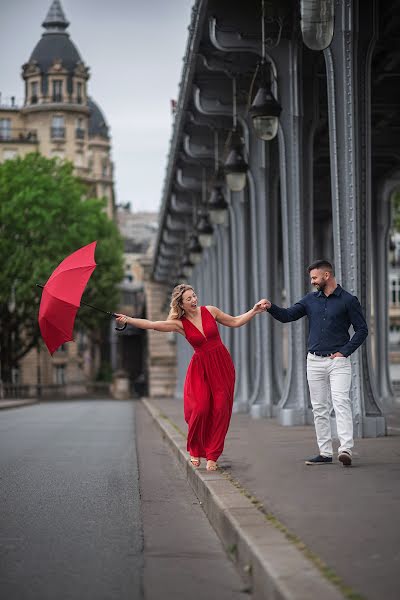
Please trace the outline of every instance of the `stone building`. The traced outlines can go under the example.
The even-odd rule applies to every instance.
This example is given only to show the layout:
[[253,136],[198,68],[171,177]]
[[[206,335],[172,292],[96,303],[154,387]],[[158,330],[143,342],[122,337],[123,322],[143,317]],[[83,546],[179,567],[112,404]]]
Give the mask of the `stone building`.
[[[67,31],[69,25],[59,1],[54,0],[43,23],[44,32],[33,50],[29,60],[22,66],[22,77],[24,81],[24,100],[22,106],[18,106],[13,98],[8,102],[0,101],[0,162],[32,152],[38,152],[50,158],[56,157],[74,163],[76,175],[88,186],[88,196],[107,198],[107,215],[113,219],[115,211],[113,169],[111,158],[111,140],[108,125],[100,108],[89,95],[88,83],[90,76],[89,69]],[[22,362],[19,380],[21,384],[36,383],[40,377],[41,383],[60,385],[78,383],[93,375],[98,367],[96,353],[89,360],[84,360],[84,340],[79,344],[71,343],[57,351],[52,360],[42,351],[41,356],[32,351]]]

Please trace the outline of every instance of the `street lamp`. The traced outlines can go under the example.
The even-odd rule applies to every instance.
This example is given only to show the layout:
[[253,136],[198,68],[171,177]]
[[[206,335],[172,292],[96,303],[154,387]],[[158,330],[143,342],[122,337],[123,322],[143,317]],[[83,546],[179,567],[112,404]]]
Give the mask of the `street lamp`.
[[223,167],[223,171],[226,179],[226,183],[230,190],[234,192],[239,192],[243,190],[246,184],[246,175],[248,170],[248,166],[243,155],[243,144],[237,129],[237,110],[236,87],[236,79],[232,78],[232,85],[233,109],[233,124],[231,145],[231,149],[225,162]]
[[182,272],[186,278],[190,278],[192,274],[193,270],[193,265],[189,258],[186,258],[183,263],[182,266]]
[[194,265],[199,263],[201,260],[202,251],[202,247],[199,242],[198,238],[196,234],[193,234],[190,239],[188,247],[189,257],[190,260]]
[[249,110],[255,132],[257,136],[263,140],[268,141],[272,140],[276,135],[278,130],[279,118],[282,108],[275,98],[267,81],[266,72],[266,64],[261,65],[263,81]]
[[243,146],[241,142],[236,144],[231,150],[224,164],[224,171],[227,185],[232,192],[239,192],[243,190],[246,184],[246,177],[248,166],[243,156]]
[[312,50],[324,50],[331,44],[334,32],[334,0],[301,0],[301,29],[304,44]]
[[262,0],[261,21],[261,64],[259,65],[261,74],[261,85],[257,92],[249,111],[255,132],[258,137],[265,141],[269,141],[276,137],[278,129],[278,119],[282,110],[280,105],[275,98],[271,90],[270,79],[271,69],[266,60],[266,45],[273,47],[280,43],[281,31],[281,23],[277,20],[280,25],[279,33],[275,42],[271,39],[266,37],[266,19],[270,22],[275,20],[271,17],[267,18],[267,8],[265,5],[265,0]]
[[213,232],[213,228],[209,221],[208,214],[203,214],[200,218],[197,228],[200,245],[204,248],[210,247],[212,244]]
[[222,225],[226,223],[227,216],[228,212],[228,205],[226,201],[220,185],[216,185],[213,189],[210,196],[208,205],[209,209],[210,220],[212,224],[218,225]]

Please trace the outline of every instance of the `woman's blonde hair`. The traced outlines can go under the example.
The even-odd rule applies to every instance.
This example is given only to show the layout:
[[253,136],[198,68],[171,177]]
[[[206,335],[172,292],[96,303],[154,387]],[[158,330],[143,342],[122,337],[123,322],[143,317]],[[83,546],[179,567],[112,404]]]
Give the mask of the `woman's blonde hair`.
[[183,283],[176,286],[173,290],[171,296],[170,307],[170,311],[168,316],[168,320],[172,320],[179,319],[184,315],[184,311],[182,303],[182,298],[184,293],[189,290],[195,290],[192,286]]

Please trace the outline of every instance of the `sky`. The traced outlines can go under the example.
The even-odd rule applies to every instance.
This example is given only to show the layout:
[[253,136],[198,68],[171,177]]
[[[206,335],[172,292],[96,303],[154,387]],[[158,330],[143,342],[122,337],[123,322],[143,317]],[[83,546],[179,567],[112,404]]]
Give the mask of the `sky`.
[[[70,26],[67,31],[91,73],[88,85],[89,95],[97,102],[104,114],[112,135],[112,159],[114,163],[116,199],[117,204],[131,203],[132,211],[159,210],[172,126],[170,100],[177,99],[193,0],[60,0]],[[41,25],[53,0],[0,0],[0,90],[3,99],[13,96],[22,104],[24,91],[21,70],[44,31]]]

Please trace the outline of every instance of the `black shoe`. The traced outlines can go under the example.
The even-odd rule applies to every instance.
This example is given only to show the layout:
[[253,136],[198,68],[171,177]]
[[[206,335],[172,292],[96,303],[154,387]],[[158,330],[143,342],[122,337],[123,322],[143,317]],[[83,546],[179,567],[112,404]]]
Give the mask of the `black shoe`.
[[344,450],[340,452],[338,456],[338,460],[344,465],[342,466],[351,466],[352,462],[352,458],[350,453],[348,451]]
[[316,465],[331,464],[332,462],[332,457],[330,456],[326,456],[318,455],[312,458],[306,459],[305,464],[310,465]]

